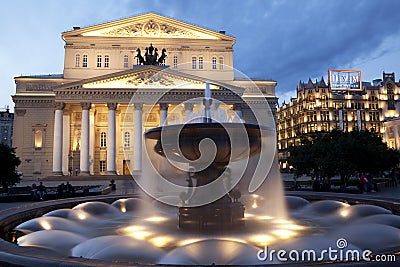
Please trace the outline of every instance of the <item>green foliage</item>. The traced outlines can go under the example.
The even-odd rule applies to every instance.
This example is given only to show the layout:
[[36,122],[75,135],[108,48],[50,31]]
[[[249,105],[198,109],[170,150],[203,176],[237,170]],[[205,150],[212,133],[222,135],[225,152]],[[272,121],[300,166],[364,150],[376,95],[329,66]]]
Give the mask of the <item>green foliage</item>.
[[342,185],[346,186],[349,177],[356,172],[364,172],[372,175],[376,175],[383,171],[392,169],[400,162],[400,155],[398,151],[389,148],[375,132],[367,131],[361,131],[343,132],[336,130],[327,133],[316,133],[310,136],[302,138],[300,145],[289,149],[290,156],[288,160],[289,164],[294,167],[296,176],[307,175],[319,179],[329,179],[336,175],[340,176]]
[[15,149],[8,146],[4,144],[0,144],[0,183],[4,189],[8,189],[8,187],[14,185],[20,181],[21,180],[20,175],[16,173],[18,172],[16,170],[17,168],[21,163],[20,159],[15,155]]

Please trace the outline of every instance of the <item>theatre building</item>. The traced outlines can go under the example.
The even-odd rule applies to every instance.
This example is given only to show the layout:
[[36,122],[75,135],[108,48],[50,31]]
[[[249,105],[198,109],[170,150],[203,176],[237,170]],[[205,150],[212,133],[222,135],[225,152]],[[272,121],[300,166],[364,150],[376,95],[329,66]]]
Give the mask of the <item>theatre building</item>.
[[[13,98],[15,109],[13,145],[22,162],[19,169],[26,177],[39,178],[56,175],[67,175],[77,169],[80,175],[127,175],[134,171],[141,171],[143,132],[164,123],[168,124],[187,121],[188,117],[201,109],[201,105],[190,103],[181,103],[194,98],[204,96],[204,89],[208,80],[213,97],[225,103],[222,108],[228,116],[235,116],[251,122],[251,113],[246,103],[267,101],[274,114],[276,109],[275,81],[265,80],[250,81],[236,78],[233,69],[233,49],[236,39],[222,31],[217,32],[153,13],[145,14],[83,28],[75,27],[71,31],[63,32],[62,37],[65,42],[64,70],[62,74],[23,76],[15,78],[16,92]],[[248,94],[255,85],[262,91]],[[151,103],[155,95],[162,95],[156,103]],[[134,102],[130,102],[135,94]]]

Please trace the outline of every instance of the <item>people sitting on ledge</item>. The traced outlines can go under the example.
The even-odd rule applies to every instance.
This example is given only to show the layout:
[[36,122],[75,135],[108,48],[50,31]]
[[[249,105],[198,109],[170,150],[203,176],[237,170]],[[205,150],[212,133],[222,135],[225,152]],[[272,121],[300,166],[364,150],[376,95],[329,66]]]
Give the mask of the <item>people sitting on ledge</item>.
[[38,198],[37,190],[37,186],[36,183],[33,183],[31,187],[30,188],[30,189],[32,200],[37,200]]
[[65,183],[61,183],[61,184],[57,186],[57,196],[58,198],[73,197],[75,193],[74,187],[67,181],[65,185]]
[[40,200],[43,200],[45,195],[47,192],[46,188],[41,181],[39,185],[37,188],[37,193]]
[[359,177],[360,187],[360,191],[364,194],[365,194],[370,191],[371,192],[376,192],[375,187],[376,189],[376,184],[375,186],[373,182],[372,183],[372,179],[368,179],[366,175],[362,172],[361,172]]

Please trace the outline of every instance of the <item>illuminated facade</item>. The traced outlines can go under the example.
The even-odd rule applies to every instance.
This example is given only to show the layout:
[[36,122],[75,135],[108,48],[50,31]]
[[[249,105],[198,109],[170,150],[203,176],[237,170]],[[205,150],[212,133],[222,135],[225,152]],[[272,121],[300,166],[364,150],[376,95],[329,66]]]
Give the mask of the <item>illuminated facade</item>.
[[[400,112],[400,83],[395,81],[395,77],[394,73],[383,73],[383,79],[374,80],[372,85],[369,83],[363,83],[363,90],[359,93],[340,93],[331,91],[328,84],[322,79],[313,83],[310,79],[307,84],[300,82],[297,88],[297,98],[293,98],[288,104],[283,104],[277,111],[277,124],[278,146],[280,160],[282,168],[286,168],[287,149],[291,146],[299,144],[301,134],[302,135],[320,131],[330,131],[334,129],[338,129],[345,131],[372,129],[379,133],[383,136],[387,136],[386,131],[385,121],[398,117]],[[393,133],[388,135],[394,138],[396,130]]]
[[[182,121],[201,107],[194,105],[181,105],[184,100],[203,96],[206,81],[209,79],[213,97],[227,104],[223,107],[228,115],[236,114],[245,120],[249,120],[249,111],[244,101],[258,101],[267,99],[274,113],[276,110],[275,81],[263,80],[253,82],[261,89],[261,93],[248,96],[243,93],[245,88],[250,88],[255,85],[249,82],[235,79],[233,68],[233,49],[236,39],[222,31],[216,32],[153,13],[149,13],[128,18],[83,28],[75,27],[72,31],[62,32],[62,37],[65,42],[65,53],[63,74],[15,77],[16,93],[12,98],[15,104],[14,141],[17,154],[22,160],[20,168],[25,177],[42,177],[54,175],[67,175],[70,171],[78,168],[80,175],[129,174],[132,170],[141,171],[142,135],[143,131],[160,125],[163,120],[169,123]],[[141,61],[140,56],[146,58],[145,48],[159,54],[159,59],[166,49],[166,56],[156,65],[139,65]],[[153,107],[147,102],[148,98],[167,89],[172,89]],[[134,111],[130,114],[127,110],[132,96],[145,86],[134,106]],[[150,76],[158,74],[156,82],[149,82]],[[227,88],[237,88],[235,92]]]
[[12,147],[13,124],[14,118],[14,114],[9,112],[9,108],[7,107],[5,111],[0,111],[0,132],[1,130],[0,136],[1,140],[0,142],[9,146],[10,147]]

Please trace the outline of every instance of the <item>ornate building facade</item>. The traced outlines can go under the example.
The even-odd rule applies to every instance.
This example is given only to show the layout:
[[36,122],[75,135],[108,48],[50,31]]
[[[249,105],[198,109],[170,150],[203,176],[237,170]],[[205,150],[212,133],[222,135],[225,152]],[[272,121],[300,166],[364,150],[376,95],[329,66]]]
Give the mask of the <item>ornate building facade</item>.
[[395,73],[383,73],[383,79],[374,80],[372,84],[368,83],[363,83],[363,90],[359,93],[339,93],[331,91],[328,84],[322,79],[313,83],[310,79],[307,83],[300,82],[297,88],[297,97],[292,99],[289,104],[283,104],[277,111],[277,126],[279,158],[283,169],[288,167],[286,163],[287,156],[287,149],[291,146],[299,144],[301,135],[305,135],[319,131],[330,131],[334,129],[339,129],[343,131],[362,130],[374,130],[383,136],[387,136],[386,141],[391,137],[394,145],[395,130],[390,134],[387,130],[384,123],[394,118],[399,117],[400,111],[400,82],[395,82]]
[[[204,96],[205,83],[209,81],[213,97],[224,102],[223,108],[228,116],[235,114],[247,121],[251,121],[251,114],[245,101],[260,102],[267,100],[273,112],[276,111],[277,99],[275,95],[276,82],[270,80],[248,81],[235,79],[233,67],[233,49],[236,39],[222,31],[216,32],[153,13],[149,13],[124,19],[83,28],[77,27],[61,34],[65,44],[64,72],[60,74],[15,77],[16,92],[13,98],[15,104],[14,141],[17,154],[22,160],[20,168],[25,177],[44,177],[54,175],[68,175],[71,170],[79,169],[80,175],[124,174],[141,170],[142,136],[144,131],[164,123],[182,122],[187,117],[200,109],[199,105],[189,103],[181,104],[186,100]],[[262,92],[246,95],[245,89],[250,89],[256,85]],[[129,111],[130,102],[135,94],[133,110]],[[154,96],[160,96],[155,106],[152,102]]]
[[8,106],[5,111],[0,111],[0,129],[1,133],[0,137],[1,139],[1,143],[8,145],[10,147],[12,147],[13,124],[14,120],[14,114],[10,112]]

